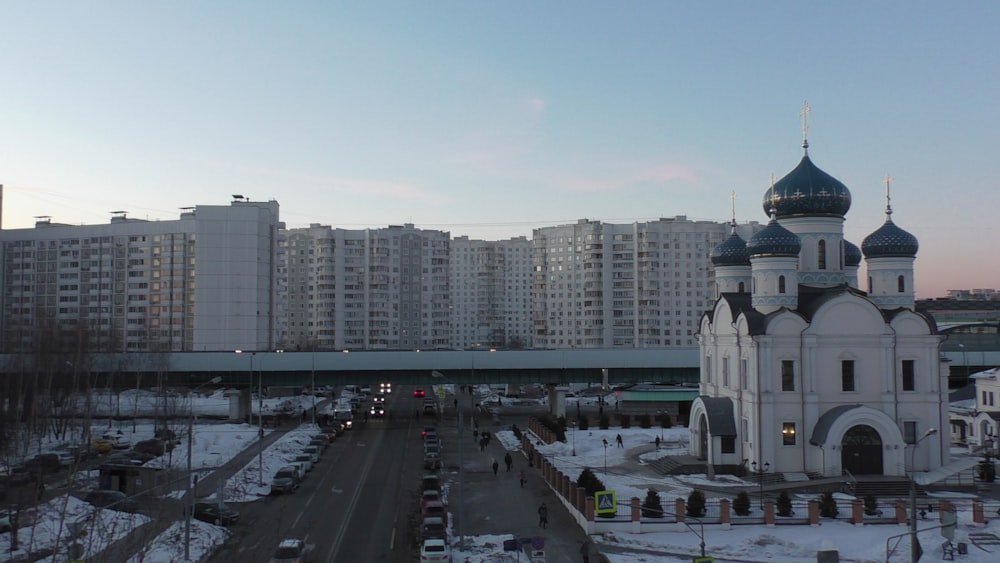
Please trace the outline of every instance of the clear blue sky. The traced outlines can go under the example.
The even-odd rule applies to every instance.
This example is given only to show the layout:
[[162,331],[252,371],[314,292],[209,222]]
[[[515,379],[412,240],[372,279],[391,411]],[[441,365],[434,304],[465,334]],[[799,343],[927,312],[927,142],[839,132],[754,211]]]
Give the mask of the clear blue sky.
[[884,174],[893,175],[893,220],[920,239],[916,287],[921,297],[942,295],[947,288],[1000,287],[1000,266],[992,249],[999,196],[997,134],[1000,129],[1000,2],[642,2],[553,1],[261,2],[12,2],[0,1],[0,182],[5,185],[3,227],[30,227],[38,214],[66,223],[105,223],[114,209],[138,218],[175,219],[181,206],[229,203],[231,194],[278,201],[289,228],[317,223],[355,229],[408,222],[478,239],[530,235],[532,228],[588,218],[621,223],[677,215],[724,222],[730,215],[729,193],[735,190],[737,219],[767,221],[760,204],[772,173],[781,178],[801,159],[801,105],[808,99],[810,154],[816,164],[848,185],[855,199],[846,224],[847,237],[857,244],[884,221]]

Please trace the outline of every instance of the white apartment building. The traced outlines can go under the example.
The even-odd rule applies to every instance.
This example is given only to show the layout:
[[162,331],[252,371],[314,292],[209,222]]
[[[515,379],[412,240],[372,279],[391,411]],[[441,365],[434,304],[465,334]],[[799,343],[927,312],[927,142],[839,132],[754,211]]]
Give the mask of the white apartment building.
[[[669,347],[697,346],[696,336],[701,314],[712,307],[716,294],[713,270],[709,259],[713,248],[725,239],[731,228],[724,223],[688,220],[685,215],[629,224],[611,224],[583,219],[574,224],[540,228],[533,231],[534,301],[534,346],[546,348]],[[738,228],[750,234],[761,227],[756,223],[750,223]]]
[[277,331],[278,347],[291,350],[357,350],[443,348],[449,347],[450,328],[449,261],[449,232],[417,229],[411,224],[374,229],[351,230],[313,224],[305,228],[285,229],[279,238],[282,247],[277,272],[283,312]]
[[466,235],[451,240],[451,342],[451,348],[500,347],[530,347],[532,343],[532,243],[524,236],[498,241],[470,240]]
[[76,350],[84,341],[89,351],[168,351],[271,350],[274,319],[274,271],[279,205],[276,201],[254,202],[238,196],[227,206],[201,205],[185,209],[177,220],[151,221],[129,218],[125,212],[115,212],[108,225],[72,225],[55,223],[48,217],[41,217],[33,228],[0,230],[0,259],[3,263],[0,297],[2,344],[4,353],[35,351],[55,337],[67,349]]

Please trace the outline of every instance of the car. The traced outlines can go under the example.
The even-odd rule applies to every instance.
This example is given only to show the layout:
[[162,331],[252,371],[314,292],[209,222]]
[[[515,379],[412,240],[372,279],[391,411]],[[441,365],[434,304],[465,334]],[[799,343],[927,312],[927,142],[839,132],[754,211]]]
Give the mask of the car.
[[119,431],[118,433],[107,433],[102,436],[101,439],[111,442],[113,449],[123,449],[123,450],[131,448],[132,444],[124,434]]
[[441,454],[441,446],[437,443],[429,443],[425,444],[424,451],[425,456],[431,453],[436,454],[440,456]]
[[114,445],[111,441],[101,438],[97,438],[93,440],[92,444],[95,452],[99,454],[106,454],[110,452],[114,449]]
[[385,409],[379,404],[374,404],[370,409],[370,415],[375,418],[381,418],[385,416]]
[[52,453],[57,456],[60,467],[70,467],[77,463],[79,459],[77,455],[72,452],[68,450],[58,450]]
[[432,490],[440,490],[441,486],[441,482],[439,476],[435,474],[427,474],[422,477],[421,482],[421,491]]
[[424,562],[447,563],[451,561],[451,555],[450,548],[444,540],[439,538],[428,538],[423,541],[420,552],[420,561]]
[[271,481],[271,493],[288,492],[293,492],[299,487],[300,481],[300,475],[298,469],[293,466],[284,466],[277,471]]
[[425,426],[421,431],[421,437],[426,440],[429,434],[436,438],[438,434],[436,427],[432,426]]
[[138,508],[136,501],[130,498],[122,492],[117,490],[92,490],[87,492],[83,500],[93,506],[100,508],[107,508],[120,511],[129,512],[136,512]]
[[426,415],[432,415],[432,416],[437,414],[437,407],[435,403],[425,403],[423,407],[423,413]]
[[440,517],[433,516],[424,518],[423,519],[421,531],[421,538],[424,539],[434,538],[438,539],[447,540],[447,529],[442,518]]
[[413,391],[413,397],[416,398],[424,398],[426,394],[424,389],[420,388],[418,388]]
[[275,551],[269,563],[302,563],[304,560],[304,543],[301,539],[293,538],[289,538],[281,541]]
[[434,489],[424,490],[421,494],[420,503],[422,509],[429,502],[443,502],[440,490]]
[[392,384],[389,382],[383,382],[385,383],[380,383],[380,392],[386,394],[390,394],[392,391]]
[[429,447],[434,447],[441,448],[442,446],[440,439],[436,436],[426,438],[424,441],[424,445],[425,449]]
[[295,455],[290,462],[291,465],[298,465],[300,470],[300,475],[303,475],[312,469],[313,462],[312,461],[312,456],[306,453],[301,453]]
[[307,446],[301,451],[304,453],[312,456],[312,460],[314,464],[318,463],[320,459],[321,455],[321,451],[319,447],[315,446]]
[[434,517],[440,517],[447,526],[447,511],[443,503],[439,501],[432,501],[425,504],[421,509],[421,518]]
[[376,403],[384,403],[386,398],[384,394],[382,393],[378,393],[373,396],[373,402]]
[[194,506],[193,517],[198,520],[218,525],[228,526],[236,523],[239,519],[239,512],[224,503],[212,502],[197,502]]
[[370,385],[363,385],[360,389],[361,394],[366,394],[366,395],[371,393],[371,389]]
[[322,434],[320,435],[315,435],[311,438],[308,444],[310,446],[314,446],[319,448],[321,452],[325,450],[329,445],[329,440],[327,436]]
[[436,453],[425,453],[423,465],[424,469],[432,470],[436,470],[441,468],[441,458],[440,454]]

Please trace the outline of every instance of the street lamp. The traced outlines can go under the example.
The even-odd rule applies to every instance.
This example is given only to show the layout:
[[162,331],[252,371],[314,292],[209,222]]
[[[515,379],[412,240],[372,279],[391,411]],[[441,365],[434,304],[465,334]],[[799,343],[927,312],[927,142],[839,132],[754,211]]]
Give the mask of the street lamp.
[[[465,517],[464,516],[464,508],[465,504],[464,489],[464,440],[462,437],[462,412],[459,407],[457,410],[457,422],[459,462],[459,468],[458,472],[459,480],[458,488],[460,496],[459,513],[457,529],[458,529],[459,540],[458,545],[459,549],[464,549],[464,538],[463,529]],[[442,379],[449,382],[454,386],[454,382],[452,382],[436,369],[431,372],[432,377]]]
[[763,487],[763,475],[768,471],[770,466],[769,462],[766,462],[760,466],[761,471],[757,472],[758,466],[756,460],[751,463],[752,470],[757,474],[757,476],[759,487],[759,501],[761,510],[764,510]]
[[606,478],[608,474],[607,465],[607,450],[609,446],[609,444],[607,440],[607,438],[603,438],[604,456],[604,471]]
[[[190,542],[191,522],[194,505],[194,497],[192,487],[192,455],[193,421],[194,416],[193,407],[193,403],[194,397],[192,396],[189,408],[189,412],[187,434],[187,482],[185,502],[186,509],[184,559],[186,561],[190,561]],[[219,375],[196,387],[190,394],[196,395],[199,389],[205,385],[220,383],[222,379]],[[169,434],[164,435],[169,439]]]
[[916,515],[916,487],[915,478],[914,453],[920,442],[926,438],[937,433],[937,428],[930,428],[919,438],[912,444],[910,452],[910,489],[909,493],[910,515],[910,557],[911,563],[917,563],[919,557],[918,550],[920,550],[917,534]]

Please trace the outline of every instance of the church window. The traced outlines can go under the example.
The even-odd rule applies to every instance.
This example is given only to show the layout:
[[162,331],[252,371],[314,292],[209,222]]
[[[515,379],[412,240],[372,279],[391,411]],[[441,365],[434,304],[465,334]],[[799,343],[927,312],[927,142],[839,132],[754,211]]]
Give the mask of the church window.
[[872,293],[873,291],[872,277],[870,276],[868,276],[868,293]]
[[901,375],[902,383],[902,387],[904,391],[915,391],[915,360],[902,360],[902,371]]
[[730,358],[724,357],[722,360],[722,385],[725,387],[729,387],[730,379],[729,366],[730,368]]
[[711,356],[705,356],[705,380],[708,384],[712,382],[712,367]]
[[982,393],[982,401],[981,401],[983,406],[987,406],[988,405],[987,398],[987,391],[983,390],[985,391],[980,392]]
[[899,275],[897,279],[897,290],[900,294],[901,293],[905,292],[905,282],[904,277],[905,276]]
[[786,292],[786,283],[785,276],[779,276],[778,281],[778,293],[783,294]]
[[786,446],[792,446],[796,445],[796,425],[792,422],[784,422],[782,426],[782,444]]
[[915,444],[917,439],[917,421],[904,421],[903,426],[904,443],[908,444]]
[[855,364],[854,360],[842,360],[841,365],[842,387],[842,391],[847,392],[851,392],[855,391]]
[[818,270],[826,270],[826,240],[819,240],[818,243],[817,253],[818,263]]
[[738,285],[738,292],[740,293],[744,293],[745,291],[745,286],[744,282],[740,281]]
[[781,381],[782,391],[795,391],[794,362],[791,360],[781,360]]
[[749,388],[748,381],[749,376],[748,373],[748,361],[746,358],[742,358],[741,361],[740,368],[741,388],[745,390]]
[[720,436],[721,453],[725,454],[728,453],[730,454],[735,453],[735,436]]

